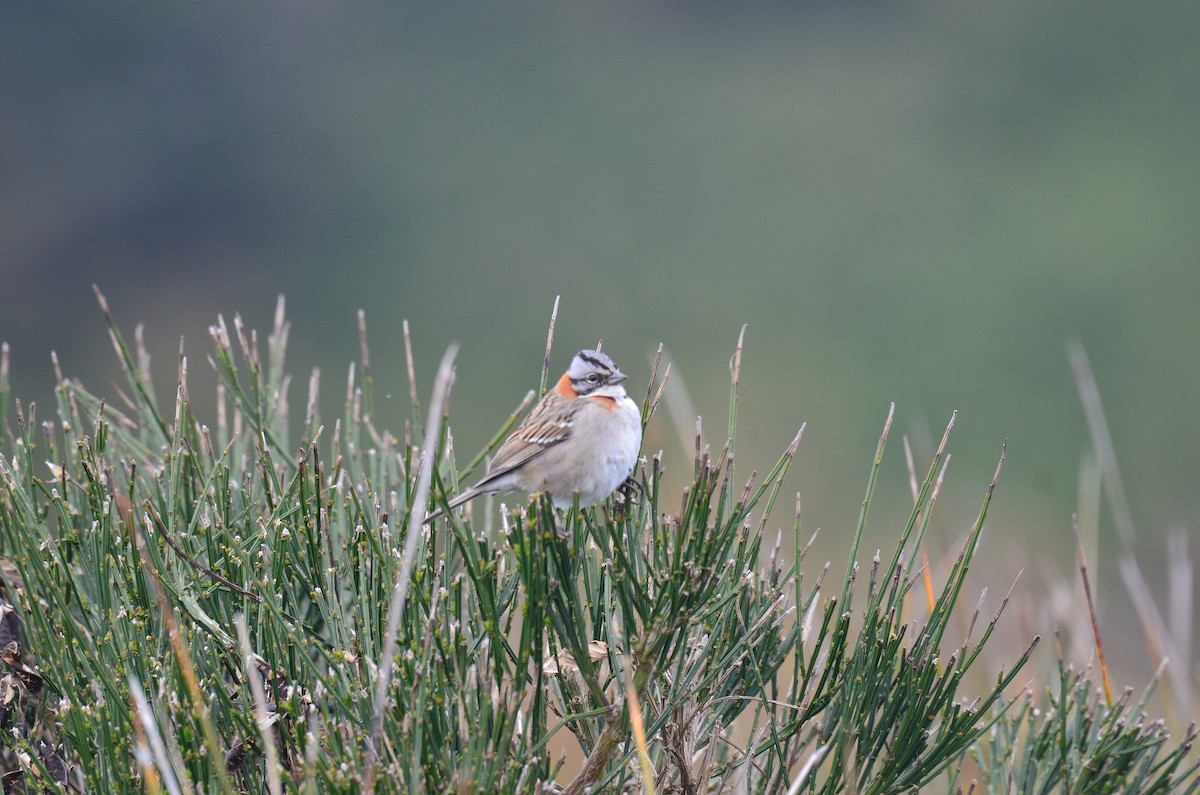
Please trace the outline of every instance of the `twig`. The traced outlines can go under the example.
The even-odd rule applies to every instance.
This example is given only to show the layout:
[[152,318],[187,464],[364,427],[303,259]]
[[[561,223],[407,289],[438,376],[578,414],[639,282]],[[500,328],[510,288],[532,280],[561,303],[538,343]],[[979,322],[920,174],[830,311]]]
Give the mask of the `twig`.
[[402,323],[409,393],[414,419],[419,418],[420,404],[415,379],[415,371],[409,324],[406,318]]
[[[154,509],[148,499],[144,504],[147,515],[152,518],[156,532],[175,552],[194,568],[230,590],[259,604],[263,604],[263,599],[258,595],[239,586],[202,564],[182,549],[178,543],[170,537],[161,518]],[[122,500],[118,498],[117,505],[120,513]]]
[[[624,655],[626,671],[626,704],[630,717],[630,722],[642,772],[644,791],[649,795],[655,795],[654,778],[654,769],[650,759],[644,723],[640,707],[638,694],[634,688],[634,680],[628,655]],[[680,765],[680,772],[686,777],[687,771],[685,765]]]
[[[201,726],[205,746],[210,758],[217,761],[223,758],[219,740],[208,712],[207,703],[185,641],[169,604],[158,573],[155,569],[140,532],[135,529],[132,535],[141,564],[142,570],[159,607],[161,617],[166,626],[169,642],[188,692],[195,718]],[[216,764],[214,768],[222,791],[228,795],[233,795],[234,789],[223,764]]]
[[788,790],[786,795],[798,795],[809,774],[820,761],[828,749],[828,744],[815,749],[806,761]]
[[263,740],[263,749],[266,756],[266,768],[268,789],[271,795],[280,795],[282,788],[278,755],[271,729],[273,722],[267,708],[267,699],[260,672],[255,662],[256,655],[251,647],[245,613],[235,616],[235,625],[241,649],[247,678],[254,701],[253,706],[256,724]]
[[1088,606],[1096,649],[1107,705],[1111,709],[1113,705],[1113,699],[1110,679],[1108,673],[1089,578],[1086,558],[1081,539],[1077,517],[1072,515],[1072,526],[1076,545],[1077,559]]
[[397,650],[397,636],[403,616],[417,550],[417,543],[422,533],[423,519],[430,489],[433,469],[436,459],[435,450],[440,434],[442,410],[453,376],[453,363],[458,350],[458,344],[452,344],[444,355],[436,375],[421,454],[418,479],[409,513],[409,525],[400,569],[389,608],[387,625],[374,696],[372,728],[367,757],[364,791],[374,793],[374,780],[383,731],[384,715],[392,674],[392,662]]
[[543,365],[540,382],[539,393],[539,398],[546,393],[547,385],[547,380],[555,328],[560,301],[560,295],[555,298],[549,325]]
[[[915,506],[919,498],[919,487],[915,469],[915,462],[908,435],[906,434],[902,437],[910,488]],[[935,606],[935,599],[927,551],[923,542],[920,549],[922,574],[928,608],[931,614]]]

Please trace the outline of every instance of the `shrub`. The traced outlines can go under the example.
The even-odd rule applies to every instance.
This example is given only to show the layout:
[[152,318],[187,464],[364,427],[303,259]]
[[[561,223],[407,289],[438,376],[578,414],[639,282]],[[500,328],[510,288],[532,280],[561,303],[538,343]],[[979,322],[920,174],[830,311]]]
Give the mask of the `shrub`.
[[[1085,678],[1065,672],[1043,712],[1010,685],[1037,643],[1011,655],[1007,671],[981,693],[970,693],[964,677],[980,660],[1001,612],[952,647],[947,636],[996,482],[985,487],[978,517],[924,619],[905,618],[905,603],[924,574],[917,553],[937,497],[949,427],[890,556],[855,563],[887,435],[881,435],[845,577],[828,588],[825,569],[806,579],[798,498],[791,538],[764,535],[800,434],[764,477],[735,482],[733,448],[741,342],[735,355],[728,443],[716,454],[696,444],[691,483],[676,500],[663,494],[661,454],[643,460],[635,484],[598,509],[557,511],[544,499],[500,513],[500,524],[455,516],[424,526],[420,519],[480,465],[487,448],[460,469],[448,453],[443,411],[453,352],[443,362],[426,423],[415,417],[400,437],[373,425],[364,325],[362,362],[351,368],[344,413],[330,428],[320,418],[316,372],[294,443],[284,362],[288,327],[281,306],[263,358],[255,333],[219,321],[212,331],[219,406],[212,426],[193,415],[183,357],[174,402],[157,401],[144,352],[128,347],[100,298],[128,385],[119,409],[72,380],[60,379],[55,418],[39,423],[34,406],[12,405],[0,367],[0,526],[3,530],[0,715],[5,793],[68,787],[91,792],[582,792],[586,791],[887,793],[956,787],[963,758],[972,751],[990,792],[1194,792],[1200,785],[1186,759],[1194,734],[1172,746],[1161,726],[1144,722],[1123,703],[1100,708]],[[648,419],[657,405],[657,365],[643,407]],[[560,754],[573,743],[584,760],[568,767]]]

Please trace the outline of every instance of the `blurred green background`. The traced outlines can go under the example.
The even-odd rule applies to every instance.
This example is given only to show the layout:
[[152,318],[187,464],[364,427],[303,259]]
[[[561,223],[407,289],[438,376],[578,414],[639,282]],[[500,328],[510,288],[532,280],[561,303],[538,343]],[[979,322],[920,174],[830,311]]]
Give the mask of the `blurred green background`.
[[[310,368],[322,368],[324,416],[340,416],[347,363],[357,356],[355,310],[365,309],[371,334],[378,424],[398,430],[409,415],[400,322],[410,320],[423,395],[444,346],[461,340],[453,422],[458,449],[476,451],[538,377],[551,302],[562,294],[554,370],[599,338],[643,392],[653,347],[664,342],[716,448],[724,441],[729,357],[742,324],[749,322],[740,419],[739,472],[768,469],[802,421],[809,423],[790,482],[803,494],[805,528],[823,530],[815,557],[841,566],[888,403],[897,402],[896,434],[885,464],[868,543],[889,547],[910,503],[899,432],[925,463],[952,409],[960,412],[936,539],[945,548],[970,525],[1005,438],[1010,448],[982,553],[1004,576],[1021,565],[1049,583],[1075,566],[1070,529],[1088,437],[1065,354],[1066,340],[1081,339],[1096,370],[1141,538],[1141,562],[1153,572],[1166,563],[1165,530],[1195,527],[1200,370],[1200,13],[1192,2],[1135,4],[1103,0],[974,4],[935,0],[911,3],[281,4],[4,4],[0,21],[0,338],[11,343],[14,394],[50,405],[53,349],[65,372],[114,397],[118,369],[89,285],[99,283],[126,332],[144,320],[162,394],[169,394],[182,335],[201,412],[210,392],[207,325],[236,312],[265,333],[279,292],[289,301],[294,410],[299,413]],[[1101,523],[1099,581],[1106,621],[1119,636],[1128,607],[1116,583],[1112,528]],[[645,450],[666,449],[669,467],[689,469],[683,446],[665,412],[652,426]]]

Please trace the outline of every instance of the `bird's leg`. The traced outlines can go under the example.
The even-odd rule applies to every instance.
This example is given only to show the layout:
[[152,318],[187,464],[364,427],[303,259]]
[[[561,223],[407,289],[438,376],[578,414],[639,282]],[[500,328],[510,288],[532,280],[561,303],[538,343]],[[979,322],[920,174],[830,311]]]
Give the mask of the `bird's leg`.
[[638,491],[643,498],[648,497],[647,491],[643,483],[631,474],[618,488],[619,491],[625,492],[627,497],[628,492],[634,490]]
[[613,510],[610,518],[617,521],[622,521],[629,515],[632,508],[634,491],[638,491],[643,499],[648,495],[643,484],[631,475],[617,488],[612,497]]

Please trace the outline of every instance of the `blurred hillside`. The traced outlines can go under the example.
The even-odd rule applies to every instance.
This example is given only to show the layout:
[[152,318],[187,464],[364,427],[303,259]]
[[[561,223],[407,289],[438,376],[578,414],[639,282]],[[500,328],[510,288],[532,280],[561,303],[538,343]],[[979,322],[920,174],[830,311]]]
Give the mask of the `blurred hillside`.
[[[960,412],[938,541],[948,546],[971,522],[1005,437],[1010,450],[984,548],[989,558],[1048,577],[1073,568],[1070,527],[1087,435],[1063,347],[1077,336],[1092,356],[1150,568],[1164,563],[1163,530],[1196,525],[1195,408],[1200,391],[1200,190],[1200,15],[1191,3],[1021,2],[976,6],[933,0],[910,4],[480,4],[469,14],[432,4],[396,8],[298,4],[129,6],[6,4],[0,20],[0,338],[11,343],[15,395],[51,405],[51,349],[67,371],[102,392],[118,371],[89,284],[98,282],[126,330],[142,320],[167,395],[180,336],[185,337],[197,402],[204,399],[208,324],[237,312],[265,333],[278,292],[288,297],[295,404],[314,365],[324,371],[323,413],[339,416],[347,361],[357,356],[355,310],[367,310],[380,424],[397,429],[409,414],[399,328],[410,320],[423,391],[446,343],[461,340],[453,422],[459,450],[477,450],[537,378],[554,295],[563,294],[554,368],[598,337],[643,390],[654,345],[665,342],[715,447],[723,441],[728,396],[726,363],[742,323],[749,322],[740,419],[739,471],[768,468],[802,421],[809,425],[791,481],[805,495],[805,527],[823,529],[819,559],[843,555],[888,403],[926,461],[952,409]],[[898,437],[885,464],[872,539],[886,547],[909,496]],[[678,456],[681,443],[663,414],[646,445]]]

